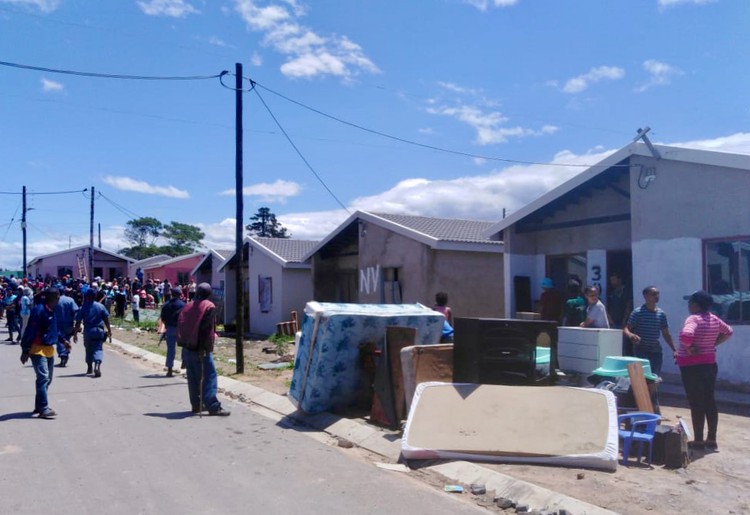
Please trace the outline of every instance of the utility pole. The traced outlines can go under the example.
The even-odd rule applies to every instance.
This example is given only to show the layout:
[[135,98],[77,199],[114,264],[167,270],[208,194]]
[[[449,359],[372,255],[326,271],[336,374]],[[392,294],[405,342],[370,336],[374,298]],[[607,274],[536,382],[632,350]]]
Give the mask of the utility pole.
[[26,213],[27,209],[26,200],[26,186],[24,185],[22,189],[22,231],[23,253],[23,267],[22,271],[24,279],[27,275],[27,240]]
[[235,164],[236,186],[236,236],[235,255],[237,259],[237,268],[235,286],[236,297],[235,301],[236,317],[236,335],[235,339],[236,353],[236,374],[244,374],[244,353],[243,344],[244,322],[244,300],[243,279],[244,271],[243,248],[243,140],[242,93],[243,75],[241,62],[235,64],[236,134],[236,155]]
[[101,224],[99,223],[97,224],[98,230],[98,246],[101,250],[102,247],[101,238]]
[[89,257],[88,261],[89,263],[88,278],[89,285],[93,281],[94,273],[93,269],[94,259],[94,209],[95,189],[92,185],[91,193],[90,214],[90,236],[89,253]]

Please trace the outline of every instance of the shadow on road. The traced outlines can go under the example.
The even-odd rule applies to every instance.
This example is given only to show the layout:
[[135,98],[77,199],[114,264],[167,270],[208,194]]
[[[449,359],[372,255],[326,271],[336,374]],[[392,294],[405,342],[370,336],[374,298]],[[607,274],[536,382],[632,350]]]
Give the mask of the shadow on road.
[[168,420],[178,420],[188,418],[195,416],[189,411],[178,411],[180,412],[160,413],[144,413],[145,416],[161,418],[164,418]]
[[30,419],[33,417],[33,413],[26,411],[22,412],[18,412],[5,414],[0,416],[0,422],[17,419]]

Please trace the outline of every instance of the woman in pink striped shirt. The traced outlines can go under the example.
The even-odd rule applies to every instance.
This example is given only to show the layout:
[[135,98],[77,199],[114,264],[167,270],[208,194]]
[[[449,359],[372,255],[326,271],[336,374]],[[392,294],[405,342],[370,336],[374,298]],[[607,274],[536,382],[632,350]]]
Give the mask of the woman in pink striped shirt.
[[[695,440],[690,443],[691,448],[718,450],[716,439],[718,422],[718,413],[714,393],[718,368],[716,362],[716,347],[728,339],[733,333],[732,328],[715,315],[709,311],[713,303],[713,297],[707,292],[700,290],[687,297],[689,314],[679,335],[679,347],[676,354],[676,362],[680,369],[682,380],[690,407]],[[704,425],[707,421],[708,428],[707,439],[703,439]]]

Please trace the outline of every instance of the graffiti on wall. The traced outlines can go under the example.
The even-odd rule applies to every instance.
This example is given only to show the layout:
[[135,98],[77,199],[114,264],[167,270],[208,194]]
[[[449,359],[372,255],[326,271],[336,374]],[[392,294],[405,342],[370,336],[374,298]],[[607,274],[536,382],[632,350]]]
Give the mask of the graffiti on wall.
[[360,293],[370,294],[378,292],[378,287],[380,283],[380,266],[377,265],[373,267],[369,267],[360,270],[360,281],[359,289]]

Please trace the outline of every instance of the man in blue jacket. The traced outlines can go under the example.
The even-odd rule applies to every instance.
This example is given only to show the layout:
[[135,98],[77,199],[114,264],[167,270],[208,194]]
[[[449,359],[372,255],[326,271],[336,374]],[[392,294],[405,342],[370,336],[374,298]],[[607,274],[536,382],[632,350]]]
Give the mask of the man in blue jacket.
[[21,342],[22,353],[20,360],[24,365],[30,358],[36,375],[36,393],[34,414],[39,414],[40,418],[50,419],[56,417],[56,412],[49,407],[48,398],[48,390],[53,378],[55,346],[61,341],[69,349],[71,344],[63,339],[58,329],[55,311],[55,307],[59,300],[59,290],[53,287],[45,289],[45,301],[35,306],[32,310],[27,327],[24,332]]

